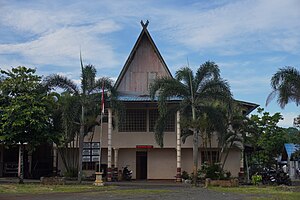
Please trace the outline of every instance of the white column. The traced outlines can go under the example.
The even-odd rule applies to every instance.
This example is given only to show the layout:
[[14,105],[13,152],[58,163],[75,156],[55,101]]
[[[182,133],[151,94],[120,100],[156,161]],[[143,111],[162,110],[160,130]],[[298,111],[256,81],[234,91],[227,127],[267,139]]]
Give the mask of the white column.
[[112,165],[112,111],[110,107],[108,110],[108,163],[107,176],[107,180],[110,181],[111,181]]
[[118,148],[114,148],[114,168],[117,169],[118,167],[118,151],[119,149]]
[[23,159],[24,151],[23,144],[19,144],[19,154],[18,167],[18,171],[19,183],[23,183],[24,175],[24,166]]
[[240,165],[240,169],[239,176],[240,178],[244,178],[244,147],[241,151]]
[[181,136],[180,119],[180,111],[177,111],[176,122],[176,128],[177,132],[176,130],[177,136],[176,134],[177,138],[176,136],[177,142],[176,148],[177,156],[177,169],[176,180],[177,182],[181,182]]
[[57,176],[57,168],[58,170],[57,165],[57,146],[54,142],[53,145],[53,175],[56,176]]

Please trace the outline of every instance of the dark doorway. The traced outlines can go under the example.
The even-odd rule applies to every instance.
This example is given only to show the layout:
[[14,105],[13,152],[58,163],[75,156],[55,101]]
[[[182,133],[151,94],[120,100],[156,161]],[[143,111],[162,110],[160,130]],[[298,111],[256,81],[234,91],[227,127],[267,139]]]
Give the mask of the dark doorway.
[[136,152],[136,179],[139,180],[143,180],[147,179],[147,152]]

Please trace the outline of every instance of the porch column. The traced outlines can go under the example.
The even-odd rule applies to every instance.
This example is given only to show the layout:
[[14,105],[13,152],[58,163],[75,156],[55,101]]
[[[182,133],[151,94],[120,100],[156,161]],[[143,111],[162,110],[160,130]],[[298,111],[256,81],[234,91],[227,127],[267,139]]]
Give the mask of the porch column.
[[111,181],[112,176],[111,172],[112,174],[112,140],[111,142],[112,138],[112,111],[109,107],[108,112],[108,160],[107,177],[107,181]]
[[180,120],[180,111],[177,111],[176,123],[177,133],[177,139],[176,137],[177,141],[176,151],[177,153],[177,167],[176,182],[181,182],[181,137]]
[[53,175],[56,176],[57,176],[57,168],[58,170],[57,163],[57,146],[54,142],[53,145]]
[[114,178],[118,180],[118,151],[119,149],[118,148],[114,148],[114,167],[113,171],[114,175]]
[[118,170],[118,151],[119,149],[118,148],[114,148],[114,166],[115,170]]
[[244,149],[242,149],[241,152],[240,164],[240,168],[239,177],[245,178],[244,177]]

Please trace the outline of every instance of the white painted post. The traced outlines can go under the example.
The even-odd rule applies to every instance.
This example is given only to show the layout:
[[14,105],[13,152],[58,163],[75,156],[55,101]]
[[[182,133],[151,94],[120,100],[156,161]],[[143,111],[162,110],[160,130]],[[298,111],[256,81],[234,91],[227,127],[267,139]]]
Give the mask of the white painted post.
[[111,181],[112,165],[112,112],[111,108],[108,108],[108,162],[107,177],[107,181]]
[[57,164],[57,146],[54,142],[53,145],[53,175],[55,176],[59,175],[57,174],[58,170],[57,172],[58,169]]
[[116,180],[118,180],[119,179],[118,174],[118,153],[119,149],[118,148],[114,148],[114,167],[113,172],[114,174],[113,175]]
[[181,137],[180,120],[180,111],[177,111],[176,121],[177,123],[176,122],[177,134],[176,136],[177,142],[176,150],[177,154],[177,167],[176,182],[181,182]]

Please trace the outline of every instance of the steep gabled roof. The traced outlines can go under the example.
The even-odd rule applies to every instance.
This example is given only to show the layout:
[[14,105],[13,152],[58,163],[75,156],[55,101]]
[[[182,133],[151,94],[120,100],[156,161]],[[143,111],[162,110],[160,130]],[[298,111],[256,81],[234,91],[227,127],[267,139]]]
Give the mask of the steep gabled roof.
[[122,69],[114,86],[117,89],[119,86],[131,63],[134,57],[134,55],[136,51],[140,45],[141,41],[144,35],[148,39],[154,51],[157,55],[159,59],[163,65],[164,68],[170,77],[172,77],[172,75],[167,66],[157,47],[154,42],[152,38],[147,29],[148,23],[148,19],[145,25],[142,20],[141,22],[142,28],[143,28],[132,50],[124,65]]

